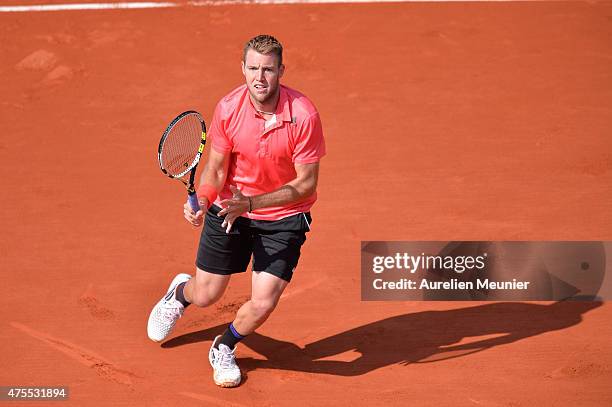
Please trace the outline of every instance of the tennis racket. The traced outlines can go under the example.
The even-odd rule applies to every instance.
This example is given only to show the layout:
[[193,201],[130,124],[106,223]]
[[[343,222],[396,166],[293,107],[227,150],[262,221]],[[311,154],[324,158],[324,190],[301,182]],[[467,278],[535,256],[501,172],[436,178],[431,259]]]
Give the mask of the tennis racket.
[[158,149],[158,159],[160,168],[163,173],[171,178],[180,180],[187,188],[188,196],[188,200],[192,208],[196,213],[200,208],[194,186],[194,180],[197,166],[203,152],[206,141],[206,128],[205,123],[201,115],[195,111],[185,111],[176,117],[168,126],[164,132],[160,141]]

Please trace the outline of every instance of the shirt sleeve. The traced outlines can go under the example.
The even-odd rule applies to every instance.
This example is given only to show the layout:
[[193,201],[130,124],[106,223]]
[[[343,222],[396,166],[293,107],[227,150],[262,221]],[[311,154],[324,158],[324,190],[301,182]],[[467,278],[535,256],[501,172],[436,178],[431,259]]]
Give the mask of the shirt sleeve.
[[319,114],[315,112],[308,117],[301,125],[299,131],[292,159],[293,162],[299,164],[308,164],[317,162],[326,154],[325,141],[323,135],[321,122]]
[[211,141],[212,148],[221,153],[226,153],[232,151],[233,146],[231,141],[225,132],[222,114],[222,106],[220,101],[217,105],[213,114],[213,117],[211,121],[210,127],[208,131],[208,135]]

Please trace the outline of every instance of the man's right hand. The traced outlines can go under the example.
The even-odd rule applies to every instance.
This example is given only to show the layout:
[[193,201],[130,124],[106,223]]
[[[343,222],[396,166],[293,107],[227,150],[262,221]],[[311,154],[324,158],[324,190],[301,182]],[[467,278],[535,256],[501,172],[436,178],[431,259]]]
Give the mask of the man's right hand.
[[207,199],[206,198],[198,200],[201,208],[201,209],[195,213],[188,201],[184,205],[184,216],[187,221],[193,226],[198,227],[202,225],[204,217],[205,212],[203,208],[207,208],[208,204]]

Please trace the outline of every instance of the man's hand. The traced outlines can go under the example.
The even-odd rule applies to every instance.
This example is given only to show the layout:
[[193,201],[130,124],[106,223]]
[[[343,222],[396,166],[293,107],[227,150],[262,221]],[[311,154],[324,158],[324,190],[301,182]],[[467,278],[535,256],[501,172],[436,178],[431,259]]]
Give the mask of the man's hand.
[[230,199],[226,199],[220,202],[223,208],[218,214],[218,216],[226,216],[221,226],[226,228],[226,233],[229,233],[236,218],[249,210],[250,203],[248,197],[244,196],[238,188],[232,185],[230,189],[234,196]]
[[184,205],[184,216],[187,221],[194,226],[198,227],[202,225],[205,211],[201,208],[207,208],[208,206],[208,200],[205,198],[199,198],[199,202],[201,209],[198,212],[194,212],[188,200]]

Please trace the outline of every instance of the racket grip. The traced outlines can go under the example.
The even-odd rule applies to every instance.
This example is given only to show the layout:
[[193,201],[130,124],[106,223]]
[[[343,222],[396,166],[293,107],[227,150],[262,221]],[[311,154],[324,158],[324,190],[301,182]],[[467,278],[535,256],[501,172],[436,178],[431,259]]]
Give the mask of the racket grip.
[[190,205],[194,212],[198,212],[200,210],[200,206],[198,200],[198,198],[195,192],[195,191],[188,193],[188,200]]

